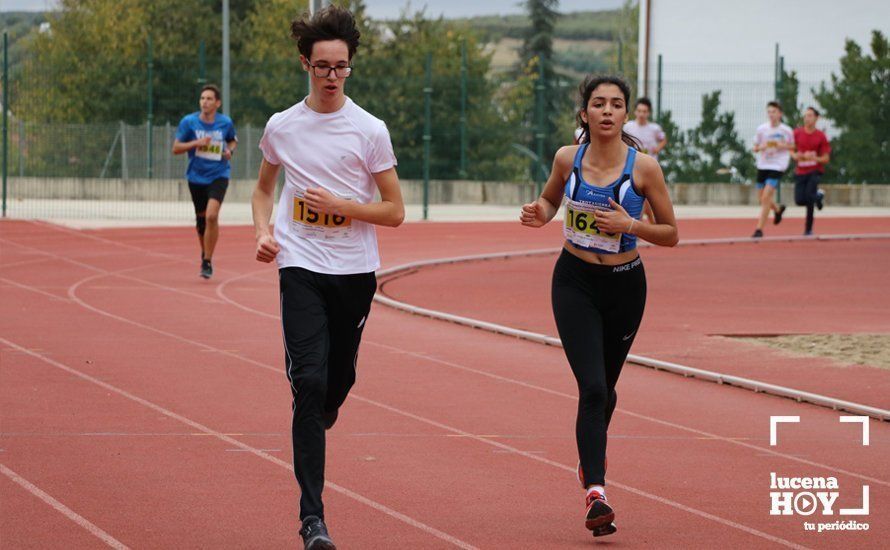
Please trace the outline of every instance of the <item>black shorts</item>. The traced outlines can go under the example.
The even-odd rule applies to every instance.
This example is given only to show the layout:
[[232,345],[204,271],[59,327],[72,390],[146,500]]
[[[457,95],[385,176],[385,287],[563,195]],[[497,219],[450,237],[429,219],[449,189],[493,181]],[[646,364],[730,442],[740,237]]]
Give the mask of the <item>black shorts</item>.
[[784,174],[784,171],[770,170],[765,170],[757,169],[757,177],[756,181],[758,188],[763,188],[768,182],[771,187],[776,187],[780,181]]
[[209,199],[214,199],[221,203],[223,202],[229,182],[228,178],[219,178],[208,184],[198,184],[191,182],[188,183],[196,214],[205,212],[208,204]]

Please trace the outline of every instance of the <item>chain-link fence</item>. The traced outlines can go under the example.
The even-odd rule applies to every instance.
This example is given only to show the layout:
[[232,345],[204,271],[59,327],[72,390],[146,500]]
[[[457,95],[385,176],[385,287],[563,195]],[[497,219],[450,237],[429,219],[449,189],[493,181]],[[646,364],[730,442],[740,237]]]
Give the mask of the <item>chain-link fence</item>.
[[[9,216],[107,216],[108,206],[91,208],[76,201],[112,201],[121,216],[165,217],[164,208],[150,209],[149,204],[189,201],[184,179],[187,155],[173,155],[171,149],[178,123],[183,115],[196,111],[201,84],[220,81],[201,53],[192,60],[166,60],[147,57],[144,62],[90,76],[88,90],[76,66],[71,74],[52,73],[28,60],[4,71],[9,84],[3,87],[8,118],[4,144],[7,209]],[[572,142],[579,75],[567,76],[532,63],[523,71],[492,73],[486,64],[467,59],[464,44],[455,40],[448,55],[429,56],[426,63],[380,58],[370,67],[357,62],[346,92],[365,109],[387,122],[399,163],[399,175],[406,180],[468,180],[524,184],[543,181],[556,148]],[[654,119],[669,127],[671,142],[661,159],[669,180],[680,182],[743,182],[753,178],[750,143],[756,127],[764,121],[767,100],[793,98],[785,113],[797,115],[798,108],[817,103],[813,92],[839,70],[835,65],[778,66],[770,63],[727,66],[665,64],[649,73],[649,94],[655,106]],[[232,162],[233,189],[228,200],[247,201],[262,158],[257,146],[267,117],[301,100],[309,90],[306,74],[295,60],[273,63],[238,60],[233,63],[231,108],[239,139],[238,151]],[[720,129],[723,141],[709,145],[727,148],[716,165],[685,167],[707,152],[697,149],[704,118],[703,99],[719,91],[717,113],[732,113],[713,123],[730,126]],[[827,116],[818,125],[834,138],[840,131]],[[868,161],[879,165],[874,173],[885,173],[888,156],[877,156]],[[65,206],[46,207],[45,201],[64,201]],[[842,182],[842,170],[832,175]],[[177,206],[171,218],[185,210]]]
[[[737,133],[747,143],[751,143],[757,127],[767,121],[766,102],[784,99],[789,94],[782,87],[796,86],[796,105],[785,105],[786,115],[794,113],[796,107],[818,105],[813,93],[822,83],[829,83],[832,72],[837,73],[839,69],[838,64],[802,64],[782,66],[785,75],[777,74],[776,64],[762,63],[715,65],[664,63],[660,83],[657,64],[651,68],[649,78],[649,92],[655,108],[655,119],[659,118],[661,113],[670,111],[673,121],[682,129],[694,128],[702,122],[702,97],[715,91],[720,92],[720,111],[733,113]],[[817,125],[832,137],[837,135],[831,119],[823,118]],[[788,77],[792,72],[797,80],[790,83]],[[786,122],[793,125],[798,121],[785,118]]]
[[[189,198],[184,179],[188,155],[173,155],[172,147],[180,117],[197,110],[200,86],[212,80],[200,63],[188,64],[152,60],[142,67],[101,78],[93,93],[66,89],[64,79],[26,61],[10,71],[7,190],[10,215],[34,215],[42,206],[23,207],[30,200],[180,201]],[[520,75],[490,75],[467,62],[458,46],[456,58],[430,57],[419,67],[377,62],[371,75],[359,64],[347,82],[347,93],[355,102],[387,123],[399,163],[398,168],[401,179],[501,181],[522,184],[544,180],[554,149],[572,140],[574,85],[566,77],[532,69]],[[255,179],[262,159],[258,144],[269,116],[301,100],[308,92],[308,79],[301,67],[293,63],[241,63],[232,73],[232,113],[240,145],[232,162],[231,179],[242,186]],[[547,112],[544,103],[559,95],[562,107],[556,114]],[[88,208],[69,208],[72,216],[90,215]],[[141,216],[145,206],[134,205],[132,210]],[[84,122],[57,122],[68,118],[82,118]],[[247,201],[247,192],[229,197]]]

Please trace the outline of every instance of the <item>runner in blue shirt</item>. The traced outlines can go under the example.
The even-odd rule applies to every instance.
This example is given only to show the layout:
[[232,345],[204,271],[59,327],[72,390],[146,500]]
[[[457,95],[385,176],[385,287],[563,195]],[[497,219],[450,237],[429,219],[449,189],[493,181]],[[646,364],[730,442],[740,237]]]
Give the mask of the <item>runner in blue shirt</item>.
[[188,153],[189,160],[186,175],[195,210],[197,231],[201,249],[201,277],[208,279],[212,276],[212,256],[219,236],[218,215],[228,187],[230,172],[230,161],[237,145],[237,138],[232,120],[227,116],[217,112],[221,105],[221,95],[218,86],[208,84],[202,88],[200,98],[200,111],[185,116],[180,122],[172,150],[174,154]]

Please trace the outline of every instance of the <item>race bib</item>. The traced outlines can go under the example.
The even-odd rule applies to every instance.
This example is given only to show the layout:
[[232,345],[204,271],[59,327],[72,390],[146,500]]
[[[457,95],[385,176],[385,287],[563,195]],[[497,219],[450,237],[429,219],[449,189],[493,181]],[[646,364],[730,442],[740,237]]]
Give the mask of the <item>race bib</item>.
[[612,253],[619,253],[622,233],[602,233],[597,226],[596,215],[597,211],[614,210],[609,208],[582,201],[574,201],[567,198],[564,222],[564,238],[574,244],[586,248],[593,248]]
[[801,156],[807,154],[807,156],[803,158],[799,157],[798,164],[799,167],[810,167],[815,166],[819,163],[815,159],[815,157],[811,157],[806,153],[810,152],[801,152]]
[[207,146],[200,146],[196,148],[195,156],[201,158],[213,161],[221,161],[224,144],[224,141],[211,141]]
[[293,230],[301,237],[316,239],[337,239],[349,237],[352,233],[352,221],[349,217],[317,212],[309,208],[301,194],[295,193],[293,199],[293,216],[291,224]]

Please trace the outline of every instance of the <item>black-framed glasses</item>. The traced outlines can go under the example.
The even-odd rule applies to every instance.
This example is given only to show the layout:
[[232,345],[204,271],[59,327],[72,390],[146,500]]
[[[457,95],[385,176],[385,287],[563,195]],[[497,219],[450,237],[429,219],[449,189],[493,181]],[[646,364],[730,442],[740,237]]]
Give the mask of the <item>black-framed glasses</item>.
[[337,78],[347,78],[351,75],[352,67],[348,66],[325,66],[313,65],[311,62],[307,61],[307,65],[312,68],[314,76],[321,78],[327,78],[333,71]]

